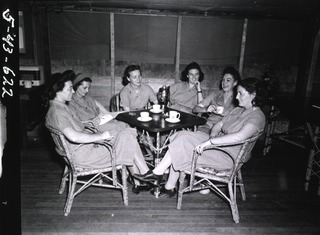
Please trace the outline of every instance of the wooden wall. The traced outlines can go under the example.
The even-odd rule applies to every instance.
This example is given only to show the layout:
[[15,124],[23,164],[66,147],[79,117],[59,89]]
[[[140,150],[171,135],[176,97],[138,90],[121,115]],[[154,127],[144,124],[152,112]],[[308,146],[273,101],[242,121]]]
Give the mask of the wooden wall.
[[[280,83],[279,94],[284,97],[294,96],[298,76],[307,77],[299,72],[299,64],[302,59],[302,50],[306,49],[303,42],[307,41],[305,31],[309,26],[310,22],[268,20],[247,20],[246,41],[242,41],[244,20],[218,17],[181,17],[180,33],[178,16],[140,15],[130,14],[132,15],[114,14],[114,55],[111,51],[111,39],[110,13],[70,12],[46,12],[48,31],[47,45],[50,50],[46,54],[50,59],[48,64],[43,60],[39,62],[50,68],[51,73],[72,69],[76,72],[86,72],[91,73],[94,79],[91,94],[107,107],[111,96],[122,88],[121,77],[126,66],[130,64],[140,64],[142,68],[144,81],[152,86],[156,92],[162,84],[171,85],[186,65],[194,60],[201,65],[205,74],[203,89],[207,92],[217,90],[221,72],[227,66],[241,67],[240,58],[243,62],[243,72],[242,77],[254,76],[259,78],[268,64],[274,68],[276,76]],[[27,42],[27,53],[21,56],[20,64],[29,64],[35,63],[32,48],[38,44]],[[33,27],[27,18],[25,26]],[[242,59],[240,53],[242,46],[245,46]],[[25,38],[30,41],[30,31],[26,30],[29,34]],[[38,22],[38,23],[44,31],[43,23]],[[180,44],[176,41],[180,34]],[[115,65],[113,73],[112,61]],[[307,37],[313,37],[309,33]],[[45,42],[40,46],[46,46]],[[316,74],[320,73],[318,68]],[[114,61],[110,59],[114,56]]]
[[[93,81],[91,91],[91,95],[101,102],[108,109],[111,96],[112,96],[111,85],[111,77],[107,75],[103,76],[101,74],[101,70],[99,61],[93,61],[82,63],[79,61],[63,60],[65,61],[53,61],[52,66],[52,72],[62,72],[68,69],[72,69],[78,73],[86,71],[93,75]],[[151,86],[156,93],[161,85],[170,85],[174,83],[174,65],[140,63],[143,74],[143,81]],[[288,98],[293,96],[295,89],[295,85],[298,67],[274,65],[274,70],[280,81],[279,96]],[[200,65],[205,75],[205,78],[202,84],[205,95],[218,89],[222,70],[227,65]],[[261,77],[265,68],[265,64],[249,66],[245,66],[243,72],[243,77]],[[117,93],[123,88],[122,81],[122,76],[126,66],[126,64],[121,63],[116,65],[115,88],[115,93]],[[185,65],[180,65],[180,72],[184,69]],[[109,67],[106,69],[108,74]]]

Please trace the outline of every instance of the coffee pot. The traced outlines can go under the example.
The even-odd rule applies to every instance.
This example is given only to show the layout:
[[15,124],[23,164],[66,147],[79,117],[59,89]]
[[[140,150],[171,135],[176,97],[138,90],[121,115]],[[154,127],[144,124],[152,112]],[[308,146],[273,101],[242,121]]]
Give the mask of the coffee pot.
[[167,106],[170,99],[170,87],[165,85],[161,86],[163,87],[160,87],[157,95],[158,101],[161,106],[162,110],[164,111]]

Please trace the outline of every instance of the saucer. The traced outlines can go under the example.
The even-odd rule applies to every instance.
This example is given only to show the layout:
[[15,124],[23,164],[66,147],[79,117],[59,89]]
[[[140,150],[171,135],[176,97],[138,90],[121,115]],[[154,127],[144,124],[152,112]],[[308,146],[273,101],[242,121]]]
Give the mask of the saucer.
[[148,117],[147,119],[143,119],[140,117],[138,117],[137,120],[143,122],[147,122],[153,119],[151,118],[153,117]]
[[161,113],[163,111],[161,109],[157,111],[156,111],[152,109],[150,109],[150,112],[155,113]]
[[172,123],[176,123],[180,122],[180,119],[178,118],[172,119],[168,118],[164,119],[168,122]]

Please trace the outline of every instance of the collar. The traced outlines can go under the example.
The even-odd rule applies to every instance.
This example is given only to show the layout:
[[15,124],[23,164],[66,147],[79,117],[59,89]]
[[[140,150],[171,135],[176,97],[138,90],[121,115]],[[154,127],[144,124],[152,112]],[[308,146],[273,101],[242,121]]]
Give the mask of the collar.
[[74,93],[72,96],[72,100],[77,101],[83,101],[84,100],[86,96],[82,97],[79,96]]
[[50,107],[51,105],[63,107],[67,107],[66,103],[61,102],[56,100],[50,100]]

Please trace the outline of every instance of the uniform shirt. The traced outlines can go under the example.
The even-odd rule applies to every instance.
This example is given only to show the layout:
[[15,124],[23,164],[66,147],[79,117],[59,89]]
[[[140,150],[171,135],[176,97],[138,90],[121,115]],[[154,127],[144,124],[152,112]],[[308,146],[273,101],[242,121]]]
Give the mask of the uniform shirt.
[[174,108],[185,112],[192,113],[192,109],[197,105],[197,91],[196,86],[194,86],[190,88],[188,82],[180,82],[174,84],[170,86],[170,98],[171,108]]
[[79,97],[79,96],[75,94],[72,96],[72,100],[70,101],[69,102],[68,106],[76,112],[77,112],[79,117],[81,121],[86,121],[92,119],[96,117],[100,114],[100,110],[95,101],[91,96],[87,95],[83,97]]
[[265,116],[259,107],[253,107],[246,109],[245,109],[241,107],[236,107],[226,116],[221,120],[222,124],[221,132],[222,130],[223,135],[234,133],[240,131],[243,127],[245,125],[249,124],[254,126],[257,132],[261,132],[264,130],[265,124]]
[[[82,131],[84,130],[84,126],[76,112],[75,112],[71,109],[64,103],[55,100],[51,100],[49,109],[46,115],[45,125],[48,126],[52,127],[60,131],[62,131],[67,128],[71,127],[77,131]],[[67,141],[71,154],[75,148],[76,149],[79,144],[75,144],[68,141]]]
[[130,107],[130,110],[138,110],[143,109],[147,106],[148,102],[153,102],[157,101],[157,97],[155,93],[152,88],[148,85],[144,83],[141,83],[141,86],[138,92],[129,84],[121,89],[120,94],[120,106],[123,107]]

